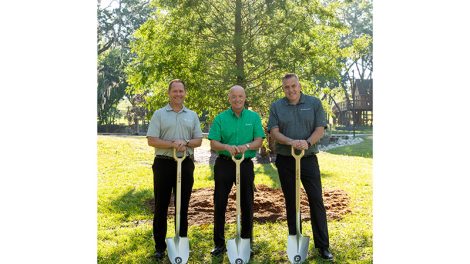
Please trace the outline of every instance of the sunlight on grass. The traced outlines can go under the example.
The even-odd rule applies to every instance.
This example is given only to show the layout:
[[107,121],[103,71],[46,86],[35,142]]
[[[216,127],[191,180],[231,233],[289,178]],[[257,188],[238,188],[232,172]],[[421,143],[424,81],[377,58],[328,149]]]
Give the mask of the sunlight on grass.
[[364,136],[366,137],[361,137],[365,140],[364,141],[358,144],[347,146],[340,147],[332,149],[327,151],[329,153],[343,155],[353,156],[357,156],[371,158],[373,157],[372,138],[372,136]]
[[[145,137],[98,136],[98,263],[156,263],[151,257],[154,251],[154,245],[152,235],[152,212],[143,204],[147,200],[153,198],[153,181],[151,166],[153,162],[153,149],[147,146]],[[341,189],[347,192],[351,200],[349,207],[353,211],[341,220],[328,222],[331,248],[337,263],[372,263],[372,136],[360,146],[351,146],[351,150],[345,148],[318,154],[322,177],[323,189]],[[250,263],[288,263],[286,254],[287,228],[286,221],[275,223],[254,223],[254,249],[256,254],[251,259]],[[191,226],[188,231],[191,249],[190,263],[214,263],[209,253],[213,246],[212,239],[212,224],[197,226]],[[273,164],[256,164],[255,169],[255,184],[264,184],[274,188],[280,188],[277,170]],[[205,164],[196,164],[194,189],[214,186],[212,166]],[[321,260],[311,241],[308,263],[331,263]],[[226,229],[226,240],[235,236],[235,224],[227,224]],[[310,222],[303,222],[304,234],[313,239]],[[174,233],[170,219],[167,237],[172,237]],[[224,256],[224,263],[228,263],[228,258]],[[170,263],[166,260],[161,263]]]

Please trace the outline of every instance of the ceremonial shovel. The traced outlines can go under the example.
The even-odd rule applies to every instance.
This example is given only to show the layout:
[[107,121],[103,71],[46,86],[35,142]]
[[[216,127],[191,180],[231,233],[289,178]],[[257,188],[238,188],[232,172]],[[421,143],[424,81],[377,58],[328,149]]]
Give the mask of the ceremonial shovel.
[[189,241],[187,237],[179,237],[180,225],[180,220],[181,198],[181,169],[183,160],[186,158],[185,152],[181,158],[177,156],[175,147],[173,150],[173,158],[177,161],[177,165],[176,202],[175,210],[176,214],[175,221],[176,229],[176,233],[174,238],[168,238],[166,239],[168,254],[169,259],[172,264],[182,264],[187,263],[189,256]]
[[295,154],[294,146],[291,149],[292,156],[295,158],[296,164],[295,192],[296,198],[296,229],[297,235],[289,235],[288,238],[287,251],[288,257],[291,263],[301,263],[305,261],[307,257],[309,241],[309,237],[302,236],[300,229],[301,224],[300,211],[300,161],[304,154],[304,150],[303,149],[299,155]]
[[227,254],[231,264],[243,264],[248,262],[250,258],[251,251],[250,246],[250,239],[241,238],[241,224],[240,220],[241,216],[240,211],[240,164],[244,158],[244,152],[239,160],[234,157],[236,156],[232,156],[232,160],[236,163],[236,206],[237,228],[236,226],[237,233],[236,238],[227,241]]

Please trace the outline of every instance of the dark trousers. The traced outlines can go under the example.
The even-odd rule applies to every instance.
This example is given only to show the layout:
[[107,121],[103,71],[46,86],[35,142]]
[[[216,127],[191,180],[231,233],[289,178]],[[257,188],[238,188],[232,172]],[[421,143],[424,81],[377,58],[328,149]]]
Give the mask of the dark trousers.
[[[224,226],[225,228],[225,214],[228,200],[228,196],[233,185],[236,179],[236,165],[232,160],[225,159],[218,157],[215,162],[214,169],[215,190],[214,193],[214,235],[213,239],[216,247],[221,247],[225,245]],[[241,222],[241,238],[252,238],[253,222],[253,203],[254,197],[253,186],[254,176],[253,163],[250,159],[246,159],[240,163],[240,174]]]
[[[307,195],[309,203],[312,229],[313,230],[314,242],[316,248],[325,248],[329,247],[329,240],[326,213],[322,196],[322,189],[319,166],[317,157],[315,155],[307,157],[303,157],[301,160],[301,181]],[[276,168],[277,166],[280,181],[285,200],[289,233],[291,235],[296,235],[295,193],[295,159],[291,156],[287,156],[277,155],[276,160]]]
[[[152,167],[154,179],[155,210],[153,224],[153,234],[155,242],[155,247],[156,251],[161,252],[166,250],[166,245],[165,241],[167,230],[167,217],[169,204],[172,190],[176,193],[176,185],[177,163],[174,159],[165,159],[156,157]],[[181,184],[181,199],[180,222],[180,230],[179,234],[182,238],[187,236],[188,224],[187,218],[188,208],[194,180],[193,176],[194,168],[194,163],[188,156],[182,163],[181,173],[182,177]],[[176,197],[175,199],[175,207],[176,205]]]

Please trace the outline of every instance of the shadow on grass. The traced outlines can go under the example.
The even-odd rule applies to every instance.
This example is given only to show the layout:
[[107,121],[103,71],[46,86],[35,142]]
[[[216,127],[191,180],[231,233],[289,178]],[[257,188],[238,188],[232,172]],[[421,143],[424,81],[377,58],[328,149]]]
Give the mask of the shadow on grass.
[[208,180],[214,181],[214,165],[209,164],[210,170],[210,177],[209,175]]
[[123,213],[126,219],[133,215],[144,214],[153,214],[149,209],[149,208],[145,206],[145,201],[149,200],[149,199],[153,198],[153,191],[147,190],[135,191],[135,189],[128,190],[128,192],[116,199],[111,202],[112,207],[115,212]]
[[[135,263],[138,258],[138,263],[170,263],[168,259],[158,262],[157,262],[153,255],[155,251],[154,247],[152,231],[151,229],[146,231],[138,230],[134,230],[126,235],[125,233],[125,239],[119,239],[119,240],[116,246],[110,249],[111,252],[107,254],[103,254],[102,252],[98,252],[97,262],[100,263],[112,264],[117,263],[127,263],[131,262]],[[136,252],[143,251],[138,257]],[[122,233],[121,236],[124,236]]]
[[281,188],[277,170],[274,164],[272,163],[269,163],[265,164],[259,164],[261,165],[257,167],[256,166],[254,171],[255,175],[255,179],[257,174],[264,174],[268,176],[271,180],[271,184],[270,187],[273,188],[277,189]]
[[331,172],[325,172],[321,171],[321,178],[326,178],[330,177],[335,176],[335,173]]

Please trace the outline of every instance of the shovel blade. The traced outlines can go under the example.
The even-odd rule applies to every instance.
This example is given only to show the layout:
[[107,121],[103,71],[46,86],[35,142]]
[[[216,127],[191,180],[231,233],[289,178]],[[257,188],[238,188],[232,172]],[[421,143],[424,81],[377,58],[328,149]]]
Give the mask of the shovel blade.
[[249,262],[251,252],[250,243],[250,239],[245,239],[242,238],[238,239],[232,239],[227,241],[227,253],[229,260],[231,264],[244,264]]
[[304,236],[300,235],[290,235],[288,236],[288,240],[287,251],[288,257],[291,263],[300,263],[304,262],[307,258],[308,249],[309,241],[309,237]]
[[168,255],[169,259],[172,264],[182,264],[187,263],[189,256],[189,241],[187,237],[176,237],[174,238],[167,238],[166,240]]

